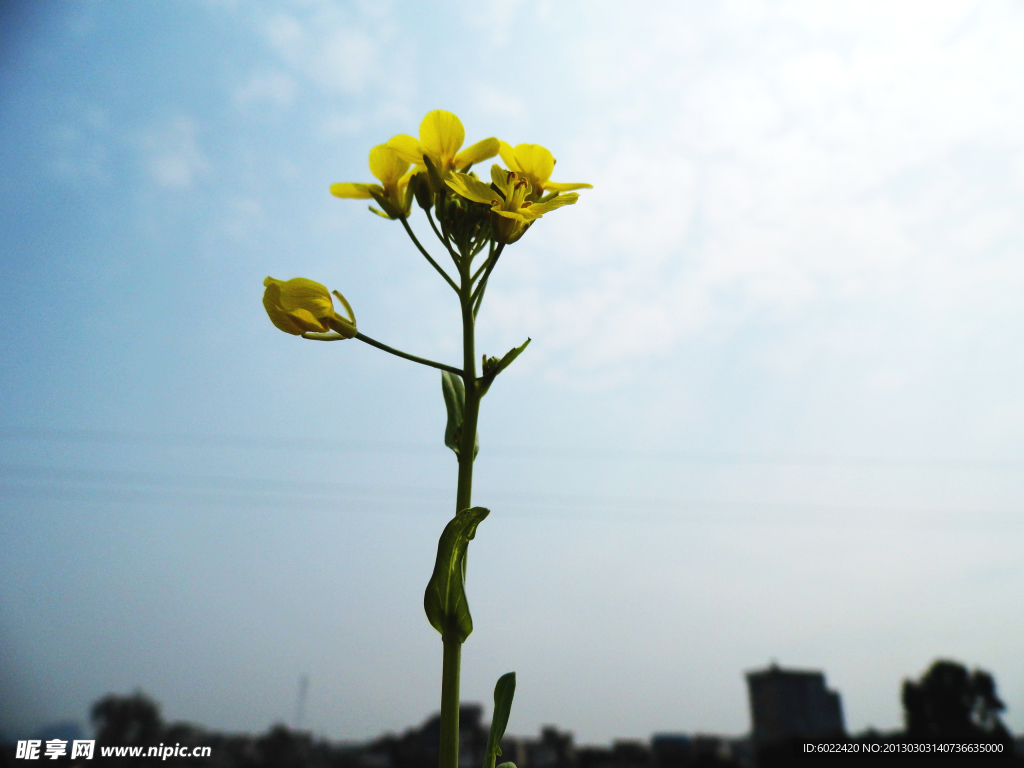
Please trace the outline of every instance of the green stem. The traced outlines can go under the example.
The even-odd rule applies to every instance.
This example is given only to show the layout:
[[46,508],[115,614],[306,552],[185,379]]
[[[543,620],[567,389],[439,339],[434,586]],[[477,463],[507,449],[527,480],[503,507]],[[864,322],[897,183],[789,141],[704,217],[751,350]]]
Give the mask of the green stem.
[[400,219],[408,235],[421,253],[446,281],[454,291],[459,292],[459,288],[451,278],[429,254],[419,242],[408,223],[406,218],[403,215]]
[[463,378],[465,389],[465,401],[462,431],[462,443],[460,447],[456,513],[471,506],[472,478],[480,399],[476,383],[475,323],[474,300],[468,267],[463,270],[460,296],[462,307],[464,358]]
[[457,638],[443,638],[442,702],[441,711],[439,768],[458,768],[459,729],[459,698],[461,655],[461,644]]
[[488,258],[484,262],[472,276],[471,281],[475,282],[480,275],[489,265],[494,253],[494,242],[493,239],[490,243]]
[[455,263],[458,264],[459,260],[458,256],[449,243],[438,229],[430,210],[426,210],[426,214],[430,224],[436,236],[446,248]]
[[[471,506],[473,465],[479,411],[480,395],[477,387],[475,361],[475,331],[472,282],[468,260],[462,260],[460,266],[461,286],[459,290],[463,324],[464,368],[462,374],[465,387],[465,400],[462,429],[462,443],[459,450],[456,513]],[[442,678],[441,735],[439,768],[458,768],[459,729],[458,724],[461,645],[457,638],[443,637],[444,650]]]
[[483,288],[476,296],[473,306],[473,311],[474,319],[477,315],[483,298],[484,292],[486,288],[486,283],[484,283]]
[[357,333],[355,338],[377,348],[399,357],[431,367],[449,372],[463,377],[463,371],[448,365],[412,355],[390,347],[369,337],[361,333]]
[[487,269],[477,286],[472,298],[476,298],[478,294],[482,294],[485,289],[487,281],[497,262],[506,244],[501,243],[491,259],[490,257],[487,263]]
[[487,268],[473,292],[472,297],[473,306],[472,310],[474,319],[476,318],[483,300],[489,277],[497,261],[500,256],[505,244],[501,244],[498,248],[497,251],[490,255],[485,265]]

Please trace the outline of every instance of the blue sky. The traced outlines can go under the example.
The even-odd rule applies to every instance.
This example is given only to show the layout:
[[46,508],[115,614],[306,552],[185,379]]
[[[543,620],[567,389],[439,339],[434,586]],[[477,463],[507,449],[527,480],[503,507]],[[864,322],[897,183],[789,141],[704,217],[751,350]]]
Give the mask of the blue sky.
[[441,646],[420,605],[454,490],[455,462],[443,445],[444,411],[436,374],[353,343],[322,345],[290,338],[271,327],[260,305],[263,277],[307,276],[345,293],[367,335],[424,356],[457,361],[459,336],[454,298],[394,225],[326,192],[333,181],[368,181],[367,152],[439,107],[459,114],[472,141],[488,136],[547,145],[558,159],[555,180],[593,182],[576,206],[548,215],[502,258],[479,322],[480,348],[493,355],[532,337],[533,343],[484,400],[475,501],[494,509],[471,547],[468,590],[477,628],[464,649],[463,699],[487,701],[497,676],[515,668],[520,680],[509,732],[526,734],[554,722],[589,742],[668,731],[744,732],[749,726],[743,672],[769,663],[823,669],[841,695],[850,728],[899,726],[899,682],[947,656],[994,673],[1014,731],[1024,729],[1024,668],[1019,657],[1024,446],[1022,209],[1024,205],[1024,12],[1013,2],[860,3],[841,7],[810,2],[648,3],[357,3],[201,1],[173,4],[38,4],[5,18],[0,107],[3,285],[0,544],[0,727],[14,737],[45,721],[86,719],[89,704],[104,693],[142,688],[162,703],[166,716],[230,730],[257,730],[293,717],[299,677],[310,677],[307,725],[330,738],[363,738],[418,722],[437,708]]

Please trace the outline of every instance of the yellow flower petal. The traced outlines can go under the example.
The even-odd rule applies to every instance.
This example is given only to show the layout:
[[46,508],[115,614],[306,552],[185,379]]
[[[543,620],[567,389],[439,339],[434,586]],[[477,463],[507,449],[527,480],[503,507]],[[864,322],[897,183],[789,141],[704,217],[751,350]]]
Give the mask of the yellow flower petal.
[[446,180],[446,184],[463,197],[476,202],[492,205],[500,202],[498,194],[489,186],[468,174],[452,173]]
[[544,214],[563,206],[575,204],[577,202],[579,195],[575,193],[560,195],[545,203],[535,203],[525,210],[529,211],[536,214],[535,218],[542,216]]
[[491,169],[491,174],[492,182],[507,194],[508,180],[508,172],[499,165],[497,164],[492,164]]
[[541,145],[531,144],[518,144],[514,150],[516,160],[522,173],[529,178],[535,189],[546,186],[546,183],[554,169],[555,160],[550,151]]
[[525,177],[531,182],[533,196],[540,197],[546,192],[563,192],[581,189],[591,189],[592,185],[585,183],[562,183],[549,181],[556,162],[550,151],[541,145],[529,144],[519,144],[514,148],[503,140],[500,144],[500,154],[508,168]]
[[300,335],[308,330],[319,330],[319,324],[314,328],[306,328],[296,323],[289,314],[282,311],[275,305],[272,299],[266,293],[263,300],[264,306],[269,318],[276,327],[284,332],[294,335]]
[[330,329],[325,319],[335,316],[332,300],[325,286],[304,278],[296,278],[286,281],[280,281],[268,276],[264,282],[266,288],[263,300],[265,309],[273,324],[281,330],[292,335],[300,335],[304,332],[323,332]]
[[422,173],[426,173],[426,168],[422,165],[417,166],[412,166],[399,180],[399,187],[404,189],[415,175]]
[[312,313],[305,309],[299,308],[288,311],[288,316],[297,326],[302,328],[304,332],[308,331],[315,332],[322,332],[327,331],[330,327],[326,320],[315,317]]
[[521,169],[517,161],[513,147],[506,142],[500,140],[499,145],[499,152],[502,159],[510,171],[520,172]]
[[[366,199],[371,198],[370,187],[377,187],[377,185],[370,185],[358,183],[336,183],[331,185],[330,190],[331,194],[339,198],[356,199]],[[384,189],[378,187],[382,194]]]
[[462,170],[469,166],[493,157],[499,153],[499,142],[496,138],[492,137],[476,143],[458,153],[455,157],[455,166],[457,170]]
[[410,166],[410,162],[404,159],[397,150],[386,145],[379,145],[371,149],[369,156],[369,167],[373,175],[382,182],[384,188],[390,192],[396,187],[398,181]]
[[592,189],[593,185],[586,183],[560,183],[547,181],[543,186],[545,191],[562,192],[570,191],[580,189]]
[[304,278],[296,278],[286,281],[281,281],[268,277],[263,284],[274,283],[279,288],[281,305],[287,310],[303,308],[318,317],[325,317],[334,313],[333,303],[326,287],[318,282]]
[[401,134],[393,137],[387,142],[386,146],[396,151],[402,159],[414,164],[422,165],[424,150],[419,140],[409,135]]
[[452,113],[442,110],[434,110],[426,115],[421,123],[419,131],[421,144],[425,150],[437,155],[447,165],[455,158],[465,139],[464,127],[458,117]]
[[522,208],[517,211],[508,211],[491,209],[499,216],[521,222],[531,221],[534,219],[539,218],[541,214],[534,216],[529,214],[529,208]]
[[546,213],[566,205],[575,204],[578,198],[577,193],[567,195],[561,195],[546,203],[525,204],[516,211],[510,211],[491,209],[500,216],[524,222],[531,222],[542,217]]

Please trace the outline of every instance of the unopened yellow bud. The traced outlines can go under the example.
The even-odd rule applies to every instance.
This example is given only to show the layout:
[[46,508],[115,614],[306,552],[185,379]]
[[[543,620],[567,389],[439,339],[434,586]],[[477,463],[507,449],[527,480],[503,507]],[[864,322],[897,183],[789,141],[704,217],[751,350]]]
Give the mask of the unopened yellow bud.
[[273,324],[281,330],[292,335],[301,335],[305,333],[321,333],[333,330],[348,339],[356,335],[355,317],[349,304],[339,292],[334,292],[345,308],[350,318],[344,318],[335,311],[331,295],[325,286],[309,279],[294,278],[285,282],[268,276],[265,281],[264,307]]

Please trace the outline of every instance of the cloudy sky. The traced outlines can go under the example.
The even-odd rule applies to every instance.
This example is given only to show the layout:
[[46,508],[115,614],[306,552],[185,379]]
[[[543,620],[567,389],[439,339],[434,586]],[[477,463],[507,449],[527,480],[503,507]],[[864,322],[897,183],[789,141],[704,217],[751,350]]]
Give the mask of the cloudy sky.
[[438,707],[441,645],[422,613],[422,595],[454,494],[456,463],[443,444],[444,411],[437,374],[354,342],[316,345],[276,332],[261,309],[262,278],[306,276],[346,293],[366,334],[421,356],[459,360],[458,310],[450,292],[394,225],[326,192],[333,181],[369,181],[367,151],[442,107],[461,116],[469,138],[543,143],[559,158],[554,180],[592,182],[576,206],[548,215],[501,259],[480,317],[479,348],[495,355],[531,336],[533,343],[484,400],[475,501],[494,510],[470,548],[468,591],[477,629],[464,647],[463,699],[487,702],[498,675],[516,669],[519,683],[509,731],[527,735],[552,722],[590,743],[667,731],[744,733],[750,726],[743,673],[769,664],[822,670],[842,698],[848,728],[900,726],[899,684],[944,657],[994,673],[1012,731],[1024,730],[1024,612],[1024,385],[1024,9],[1016,2],[424,3],[216,0],[163,4],[113,1],[23,4],[4,11],[0,68],[0,252],[6,321],[0,329],[0,730],[15,739],[46,722],[88,719],[88,706],[104,693],[144,690],[162,704],[165,717],[247,732],[294,720],[300,677],[309,676],[305,727],[332,738],[361,739],[418,723]]

